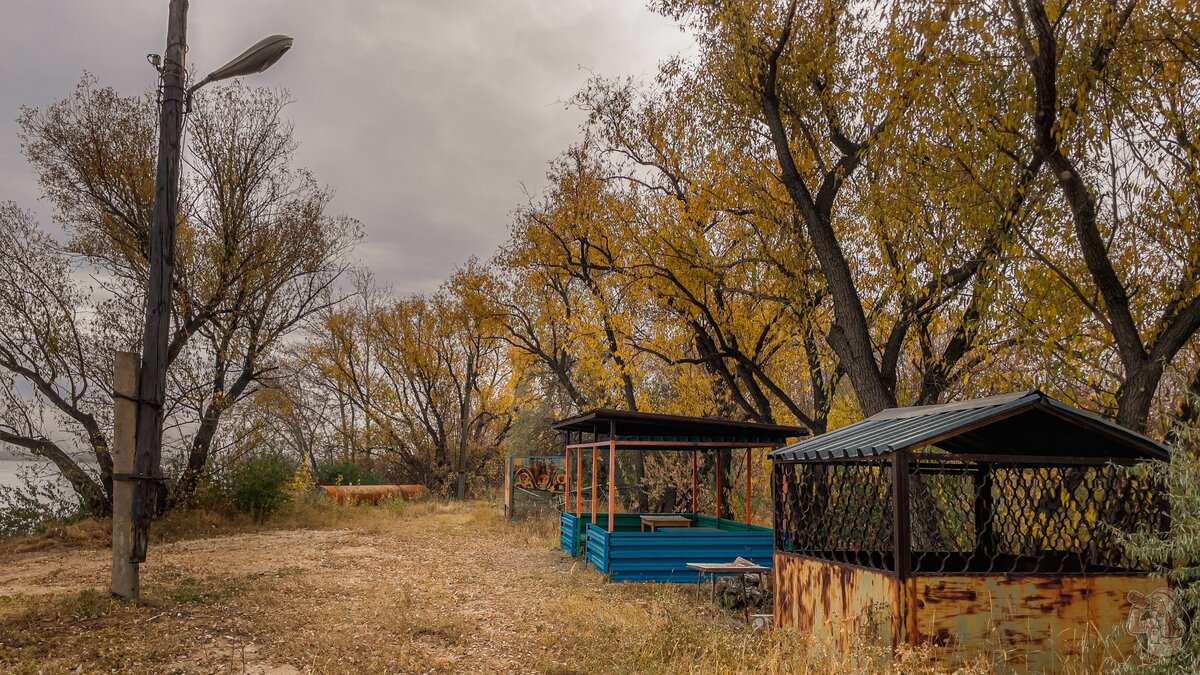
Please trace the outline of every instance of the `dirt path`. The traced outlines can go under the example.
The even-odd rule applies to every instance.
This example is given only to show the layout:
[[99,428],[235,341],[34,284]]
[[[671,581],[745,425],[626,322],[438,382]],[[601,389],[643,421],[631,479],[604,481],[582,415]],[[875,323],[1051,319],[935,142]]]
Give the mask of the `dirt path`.
[[[393,671],[516,672],[569,669],[569,656],[555,653],[554,602],[567,588],[573,593],[601,583],[595,574],[571,583],[573,564],[555,549],[548,535],[505,525],[491,508],[435,509],[425,517],[407,517],[356,530],[294,530],[224,536],[156,546],[143,572],[144,604],[125,606],[104,598],[110,561],[107,549],[0,555],[0,624],[0,668],[59,670],[142,667],[168,672],[210,672]],[[65,620],[72,625],[68,634],[47,639]]]

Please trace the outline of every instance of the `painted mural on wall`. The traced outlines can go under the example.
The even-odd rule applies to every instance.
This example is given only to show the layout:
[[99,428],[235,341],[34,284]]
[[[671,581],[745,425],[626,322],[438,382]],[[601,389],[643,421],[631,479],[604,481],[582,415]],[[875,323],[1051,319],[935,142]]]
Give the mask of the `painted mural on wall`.
[[513,486],[534,490],[555,493],[561,493],[565,488],[566,479],[561,457],[513,457]]
[[1127,596],[1131,606],[1126,623],[1126,630],[1137,638],[1139,651],[1144,662],[1153,663],[1170,657],[1182,649],[1187,626],[1184,620],[1183,606],[1170,588],[1160,588],[1147,595],[1131,590]]
[[523,509],[534,508],[550,505],[554,497],[562,495],[566,487],[566,478],[564,460],[563,456],[511,456],[506,459],[505,502],[506,516],[511,517]]

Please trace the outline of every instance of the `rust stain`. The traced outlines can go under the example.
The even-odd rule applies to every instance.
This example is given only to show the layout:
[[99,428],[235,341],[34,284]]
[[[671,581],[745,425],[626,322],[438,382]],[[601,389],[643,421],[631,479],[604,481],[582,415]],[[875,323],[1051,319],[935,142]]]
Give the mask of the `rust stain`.
[[901,582],[883,573],[776,552],[775,556],[776,626],[790,626],[833,649],[848,652],[856,639],[888,645],[932,643],[937,660],[953,668],[985,654],[997,665],[997,672],[1101,672],[1106,659],[1137,658],[1136,640],[1123,628],[1131,607],[1127,596],[1131,590],[1146,595],[1166,585],[1162,580],[1139,575],[1058,576],[918,576]]
[[323,486],[324,491],[338,504],[348,503],[352,505],[362,503],[377,504],[386,499],[398,497],[406,501],[420,500],[429,494],[428,489],[421,485],[375,485],[373,486]]
[[774,561],[774,578],[777,589],[775,615],[777,626],[790,626],[818,641],[838,649],[846,649],[855,639],[893,645],[894,607],[899,589],[894,579],[883,573],[777,552]]
[[[970,576],[916,577],[907,581],[926,602],[918,609],[917,630],[911,636],[913,642],[929,642],[950,648],[938,654],[947,665],[958,665],[981,654],[1007,654],[1001,672],[1059,672],[1069,666],[1082,672],[1099,672],[1105,657],[1122,658],[1136,653],[1135,639],[1123,629],[1130,607],[1126,595],[1131,590],[1149,592],[1164,585],[1163,581],[1142,575],[1107,575],[1099,576],[1008,577],[1000,576]],[[963,600],[972,593],[979,599],[974,601]]]

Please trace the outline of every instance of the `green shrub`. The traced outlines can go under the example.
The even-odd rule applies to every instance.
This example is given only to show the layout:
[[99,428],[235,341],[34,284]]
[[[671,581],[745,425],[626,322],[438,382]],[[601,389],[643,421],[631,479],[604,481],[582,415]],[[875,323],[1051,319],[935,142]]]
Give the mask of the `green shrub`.
[[294,473],[293,462],[279,454],[262,454],[243,458],[232,465],[224,479],[224,489],[232,505],[237,509],[250,515],[257,520],[262,520],[274,513],[290,501],[291,497],[287,489]]
[[1157,574],[1170,582],[1171,591],[1182,606],[1183,618],[1191,624],[1182,650],[1168,658],[1161,659],[1156,662],[1129,667],[1118,671],[1148,675],[1188,672],[1200,672],[1200,623],[1196,619],[1200,614],[1200,492],[1196,486],[1200,484],[1200,430],[1178,424],[1173,430],[1169,461],[1150,461],[1125,470],[1134,481],[1149,482],[1166,488],[1171,522],[1166,538],[1146,533],[1120,533],[1121,542],[1134,557],[1146,559],[1158,569]]
[[381,509],[395,516],[399,516],[403,514],[407,507],[407,503],[403,497],[397,496],[384,499],[379,502],[377,506]]
[[316,479],[319,485],[376,485],[383,484],[383,480],[375,469],[370,467],[364,467],[350,460],[335,460],[322,463],[318,465]]

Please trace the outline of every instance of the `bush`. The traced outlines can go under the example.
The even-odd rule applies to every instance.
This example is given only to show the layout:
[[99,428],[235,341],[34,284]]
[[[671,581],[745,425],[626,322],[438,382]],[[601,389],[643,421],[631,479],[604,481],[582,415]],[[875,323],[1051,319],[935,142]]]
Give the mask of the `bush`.
[[230,469],[225,478],[223,487],[230,501],[235,508],[250,515],[257,520],[263,520],[277,511],[292,499],[287,489],[294,475],[294,467],[291,461],[281,455],[275,454],[262,454],[245,458],[235,463]]
[[1171,524],[1166,538],[1145,534],[1121,533],[1122,543],[1133,556],[1146,559],[1157,567],[1159,575],[1170,582],[1171,592],[1182,606],[1183,615],[1179,618],[1191,623],[1183,649],[1169,657],[1122,671],[1150,675],[1184,672],[1200,672],[1200,622],[1195,621],[1200,614],[1200,491],[1196,487],[1200,482],[1200,430],[1182,425],[1174,427],[1169,460],[1149,462],[1129,468],[1127,472],[1134,480],[1147,481],[1167,488]]
[[350,460],[336,460],[324,462],[318,465],[316,479],[319,485],[376,485],[383,484],[383,480],[374,468],[364,467]]
[[23,536],[43,533],[53,524],[75,522],[87,516],[85,505],[78,496],[59,489],[54,485],[43,480],[36,480],[29,473],[19,474],[22,484],[18,486],[0,486],[0,537]]

